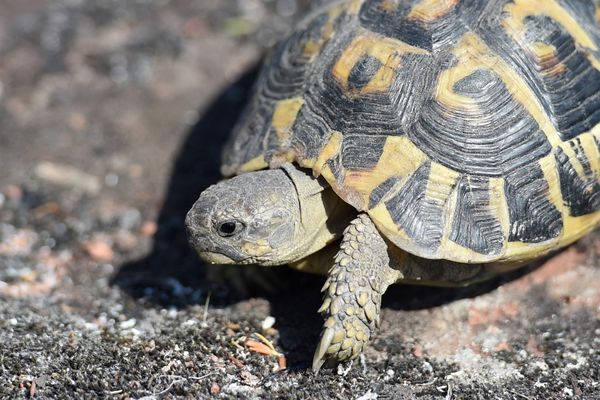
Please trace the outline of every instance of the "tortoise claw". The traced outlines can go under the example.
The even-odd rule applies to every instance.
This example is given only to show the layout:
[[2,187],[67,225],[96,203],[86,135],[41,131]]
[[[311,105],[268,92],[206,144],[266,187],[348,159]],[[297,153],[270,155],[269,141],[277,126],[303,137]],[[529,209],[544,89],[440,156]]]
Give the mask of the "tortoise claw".
[[359,317],[355,315],[341,317],[338,315],[327,319],[321,338],[314,355],[312,368],[313,372],[317,373],[323,365],[332,366],[355,358],[361,353],[368,343],[373,328],[366,323]]
[[325,356],[332,343],[334,335],[334,330],[331,328],[326,328],[323,332],[318,346],[316,350],[313,358],[312,369],[315,374],[319,372],[320,369],[326,361]]

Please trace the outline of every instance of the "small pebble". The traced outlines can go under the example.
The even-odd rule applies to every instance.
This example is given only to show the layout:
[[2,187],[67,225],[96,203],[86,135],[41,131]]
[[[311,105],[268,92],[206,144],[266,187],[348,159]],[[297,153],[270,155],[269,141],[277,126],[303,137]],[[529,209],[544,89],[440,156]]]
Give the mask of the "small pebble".
[[9,200],[14,202],[18,202],[22,199],[23,193],[22,189],[19,186],[15,185],[6,185],[8,186],[4,187],[2,191],[5,198]]
[[140,230],[140,233],[144,236],[148,237],[152,236],[156,233],[157,229],[157,225],[155,222],[151,221],[148,221],[144,222]]
[[97,177],[80,170],[72,166],[48,162],[42,162],[37,164],[34,170],[34,175],[39,179],[50,183],[69,188],[82,190],[90,194],[96,194],[100,191],[101,187],[100,183]]
[[119,327],[124,330],[133,328],[136,324],[137,320],[134,318],[127,320],[119,323]]
[[210,387],[210,393],[213,395],[218,395],[221,389],[219,385],[215,382],[213,382]]
[[267,316],[262,322],[261,324],[261,328],[264,332],[265,331],[273,327],[276,321],[276,319],[272,316]]
[[90,257],[96,261],[104,262],[108,262],[112,261],[114,257],[114,253],[110,245],[104,240],[100,238],[96,238],[88,242],[84,243],[83,247],[86,252]]
[[118,175],[113,173],[108,173],[110,174],[106,174],[104,179],[105,185],[111,187],[115,187],[119,182],[119,177]]

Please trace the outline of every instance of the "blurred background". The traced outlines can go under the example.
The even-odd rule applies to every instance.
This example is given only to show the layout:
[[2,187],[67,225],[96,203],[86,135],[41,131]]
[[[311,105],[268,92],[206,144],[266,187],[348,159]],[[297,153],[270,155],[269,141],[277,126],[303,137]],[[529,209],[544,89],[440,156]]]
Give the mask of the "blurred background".
[[[319,303],[323,279],[283,269],[257,272],[250,268],[206,269],[188,248],[183,223],[186,212],[202,190],[219,179],[220,149],[246,101],[262,57],[305,11],[325,1],[290,0],[1,0],[0,32],[0,398],[30,397],[125,398],[215,397],[348,398],[600,398],[600,268],[600,236],[595,234],[539,265],[470,289],[395,287],[387,296],[380,335],[354,368],[325,371],[316,377],[307,371],[320,330]],[[256,332],[263,334],[286,359],[288,370],[282,371],[277,356],[255,353],[243,344]]]

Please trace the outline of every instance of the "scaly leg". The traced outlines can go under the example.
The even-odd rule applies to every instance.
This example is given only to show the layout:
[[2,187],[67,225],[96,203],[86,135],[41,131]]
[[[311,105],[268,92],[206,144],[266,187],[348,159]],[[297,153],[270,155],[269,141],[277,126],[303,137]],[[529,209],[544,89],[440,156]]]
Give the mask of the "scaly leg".
[[319,310],[325,320],[321,338],[313,359],[313,371],[317,372],[325,362],[339,362],[355,358],[361,353],[379,325],[379,320],[382,295],[389,285],[398,279],[399,272],[389,267],[387,245],[369,217],[365,214],[361,214],[351,222],[344,232],[343,238],[333,266],[330,270],[328,278],[323,288],[324,302]]

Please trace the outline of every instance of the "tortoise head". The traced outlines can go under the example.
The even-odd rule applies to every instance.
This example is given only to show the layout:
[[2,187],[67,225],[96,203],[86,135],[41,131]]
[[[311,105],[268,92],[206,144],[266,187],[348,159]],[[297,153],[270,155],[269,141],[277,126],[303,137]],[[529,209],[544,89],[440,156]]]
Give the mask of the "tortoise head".
[[295,236],[299,234],[300,216],[300,205],[294,185],[283,169],[251,172],[225,180],[211,186],[204,191],[188,213],[186,219],[186,225],[190,242],[204,261],[221,264],[261,264],[265,265],[278,264],[289,252]]
[[205,190],[187,214],[186,223],[190,243],[204,261],[217,264],[246,264],[279,265],[295,262],[319,250],[340,236],[349,221],[356,211],[340,199],[327,184],[290,164],[285,164],[279,169],[251,172],[222,181]]

